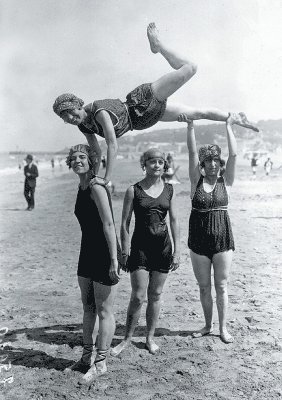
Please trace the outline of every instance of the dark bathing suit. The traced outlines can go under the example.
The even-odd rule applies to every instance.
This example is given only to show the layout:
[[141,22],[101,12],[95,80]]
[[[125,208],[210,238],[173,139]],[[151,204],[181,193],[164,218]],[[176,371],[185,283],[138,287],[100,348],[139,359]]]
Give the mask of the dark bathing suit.
[[[91,196],[91,191],[89,187],[85,190],[82,190],[79,186],[74,212],[80,224],[82,232],[81,244],[77,275],[82,277],[89,278],[96,282],[109,286],[116,284],[119,281],[112,281],[109,276],[109,270],[111,263],[111,259],[106,239],[104,234],[102,222],[96,205]],[[117,251],[119,264],[121,264],[121,248],[117,239]],[[110,207],[112,208],[110,196],[108,191],[105,187],[108,196]]]
[[99,111],[104,110],[108,112],[111,118],[115,131],[116,137],[119,138],[125,133],[130,130],[144,130],[156,124],[162,117],[165,111],[166,105],[166,100],[161,102],[156,99],[152,91],[150,82],[139,86],[129,93],[126,97],[126,102],[123,102],[119,99],[107,99],[94,101],[93,103],[86,106],[85,109],[88,115],[83,123],[77,127],[84,133],[96,134],[104,138],[104,133],[101,125],[96,120],[96,115]]
[[170,270],[172,254],[172,246],[166,222],[166,216],[170,206],[170,202],[173,194],[173,188],[171,184],[165,183],[162,193],[156,198],[149,196],[142,188],[139,182],[134,185],[133,209],[135,216],[135,227],[131,242],[131,250],[127,266],[130,272],[141,269],[149,271],[156,271],[166,273]]
[[201,176],[198,182],[195,193],[192,200],[192,208],[189,223],[189,231],[188,246],[194,253],[206,256],[211,260],[212,260],[214,254],[230,250],[235,250],[234,242],[231,225],[227,209],[228,203],[228,196],[223,176],[218,178],[214,188],[210,193],[205,192],[203,186],[203,176]]

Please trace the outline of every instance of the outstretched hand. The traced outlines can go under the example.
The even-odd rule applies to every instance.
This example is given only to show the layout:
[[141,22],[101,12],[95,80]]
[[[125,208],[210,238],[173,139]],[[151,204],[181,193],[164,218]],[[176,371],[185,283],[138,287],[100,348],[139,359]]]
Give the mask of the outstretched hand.
[[230,125],[234,125],[232,124],[236,123],[236,117],[233,115],[235,114],[229,113],[229,115],[226,121],[226,124]]
[[178,122],[187,122],[188,125],[193,125],[193,120],[186,115],[186,114],[183,113],[179,115],[178,118]]

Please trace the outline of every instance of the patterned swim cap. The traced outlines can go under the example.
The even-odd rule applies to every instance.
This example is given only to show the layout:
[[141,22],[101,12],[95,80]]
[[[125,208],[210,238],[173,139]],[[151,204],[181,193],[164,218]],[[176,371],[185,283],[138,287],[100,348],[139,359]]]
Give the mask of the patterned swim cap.
[[66,160],[66,164],[71,168],[71,159],[72,155],[76,152],[81,152],[87,155],[87,156],[90,161],[90,148],[88,145],[82,144],[77,144],[79,145],[72,146],[69,151],[69,153]]
[[217,158],[221,159],[221,149],[218,145],[214,144],[207,144],[202,146],[200,146],[198,154],[200,164],[201,163],[210,158]]
[[72,110],[80,107],[83,106],[84,102],[83,100],[72,94],[68,93],[61,95],[57,97],[53,105],[53,109],[55,113],[59,116],[60,116],[61,112],[67,110]]

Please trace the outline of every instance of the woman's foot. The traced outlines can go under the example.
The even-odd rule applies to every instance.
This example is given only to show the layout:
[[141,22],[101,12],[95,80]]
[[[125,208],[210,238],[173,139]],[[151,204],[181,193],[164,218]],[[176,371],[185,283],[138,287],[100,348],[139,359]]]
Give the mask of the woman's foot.
[[154,22],[152,23],[150,23],[147,28],[147,35],[150,45],[151,51],[155,54],[159,52],[161,47],[159,39],[159,35],[158,31]]
[[111,349],[110,353],[112,356],[116,356],[120,354],[125,348],[129,346],[130,342],[130,340],[123,340],[123,341],[113,348]]
[[220,333],[220,337],[223,342],[227,344],[230,343],[234,342],[234,340],[233,336],[228,333],[227,329],[223,329]]
[[84,376],[80,379],[78,383],[81,385],[90,385],[100,376],[106,373],[107,371],[106,359],[102,359],[104,360],[95,361],[95,362],[90,368]]
[[152,340],[147,340],[145,346],[145,348],[151,353],[149,354],[153,354],[153,355],[159,350],[159,346]]
[[206,327],[206,326],[198,331],[192,333],[192,336],[193,338],[197,338],[205,336],[211,334],[213,332],[213,328],[212,326],[210,327]]
[[89,364],[91,363],[86,362],[81,359],[80,360],[66,368],[65,369],[64,371],[66,372],[73,371],[78,371],[85,374],[89,369],[91,365]]
[[259,132],[259,130],[255,125],[255,124],[250,122],[247,118],[246,114],[242,112],[237,113],[239,114],[232,114],[233,123],[234,123],[243,127]]

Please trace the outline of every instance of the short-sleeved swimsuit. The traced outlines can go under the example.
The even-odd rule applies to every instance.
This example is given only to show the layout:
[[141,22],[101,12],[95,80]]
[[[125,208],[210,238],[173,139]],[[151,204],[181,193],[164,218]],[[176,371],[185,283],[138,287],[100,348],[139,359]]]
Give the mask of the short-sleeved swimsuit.
[[173,188],[171,184],[165,183],[162,193],[156,198],[149,196],[142,188],[140,183],[135,183],[134,188],[133,210],[135,217],[135,227],[131,242],[131,250],[127,267],[130,272],[140,269],[144,269],[150,272],[155,271],[166,273],[169,271],[172,257],[172,246],[166,222],[166,216],[170,206],[170,202],[173,194]]
[[[79,188],[75,206],[75,214],[80,224],[82,233],[80,253],[79,257],[77,275],[82,277],[89,278],[96,282],[109,286],[116,284],[118,281],[112,281],[109,275],[109,270],[111,263],[111,259],[106,238],[105,237],[103,229],[103,224],[99,214],[98,209],[94,201],[91,197],[91,191],[89,187],[85,190]],[[121,264],[121,248],[117,239],[117,252],[119,264]],[[110,195],[107,189],[105,188],[108,196],[110,206],[112,210]]]
[[102,127],[96,120],[96,114],[102,110],[106,110],[110,115],[115,131],[116,137],[119,138],[125,133],[130,130],[141,130],[146,129],[156,124],[162,117],[165,111],[166,105],[166,101],[158,101],[153,94],[150,82],[139,86],[129,93],[126,97],[126,101],[123,102],[119,99],[107,99],[94,101],[93,103],[86,106],[85,109],[88,115],[83,123],[77,127],[84,133],[96,134],[104,138],[104,133]]
[[195,193],[192,200],[192,208],[189,223],[189,229],[188,246],[194,253],[206,256],[212,260],[214,254],[230,250],[235,250],[234,240],[230,221],[227,209],[228,203],[228,195],[223,177],[222,176],[218,178],[214,188],[210,193],[205,192],[203,185],[203,176],[201,176],[198,182]]

